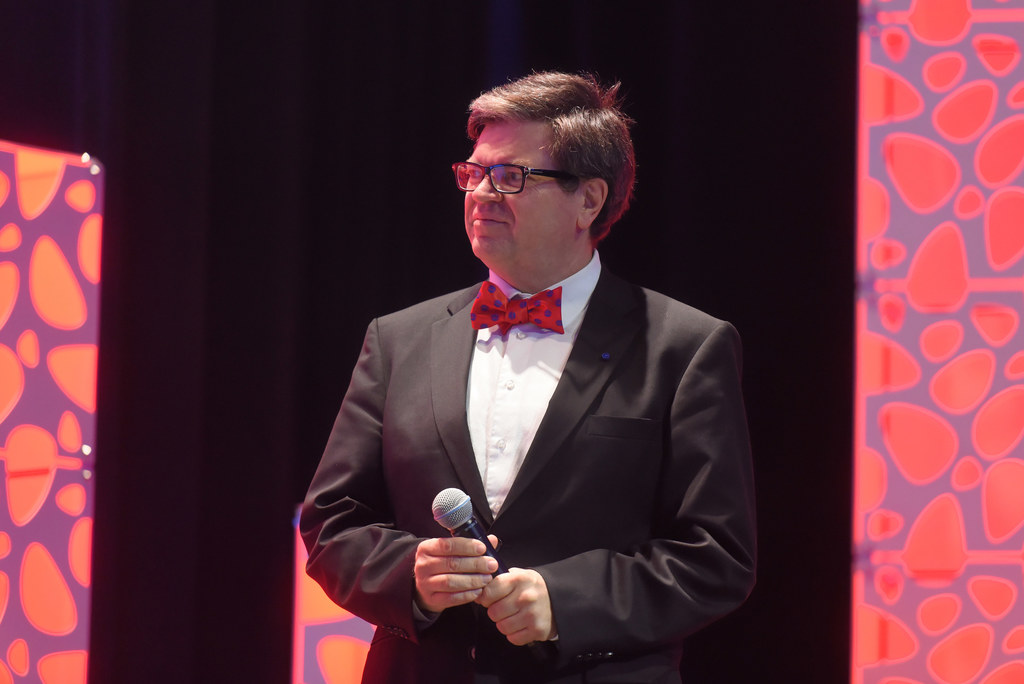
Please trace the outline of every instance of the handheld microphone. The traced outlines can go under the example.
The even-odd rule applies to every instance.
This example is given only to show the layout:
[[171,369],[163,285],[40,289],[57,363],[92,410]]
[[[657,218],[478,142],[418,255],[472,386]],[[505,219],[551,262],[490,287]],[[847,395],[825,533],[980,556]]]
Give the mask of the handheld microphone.
[[458,488],[448,488],[438,493],[434,499],[432,506],[432,511],[435,521],[450,532],[452,536],[476,539],[484,543],[486,550],[485,555],[492,557],[498,562],[498,568],[494,576],[507,572],[507,568],[498,557],[495,550],[489,541],[485,531],[473,515],[471,499],[468,495]]
[[[486,550],[485,554],[495,559],[498,564],[498,570],[491,575],[495,576],[508,572],[507,568],[498,557],[485,532],[473,515],[471,498],[459,488],[448,488],[438,493],[432,504],[432,511],[435,521],[455,536],[477,539],[484,543]],[[553,659],[554,649],[550,643],[532,642],[525,646],[536,661],[543,664]]]

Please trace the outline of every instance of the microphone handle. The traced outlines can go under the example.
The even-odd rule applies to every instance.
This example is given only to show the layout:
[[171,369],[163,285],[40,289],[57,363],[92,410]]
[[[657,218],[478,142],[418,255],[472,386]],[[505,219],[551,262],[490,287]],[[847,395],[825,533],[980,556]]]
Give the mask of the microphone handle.
[[491,576],[496,576],[508,572],[507,568],[498,556],[481,525],[476,521],[475,517],[470,517],[467,522],[451,531],[452,536],[457,536],[479,540],[484,543],[486,548],[485,555],[492,557],[498,562],[498,570]]

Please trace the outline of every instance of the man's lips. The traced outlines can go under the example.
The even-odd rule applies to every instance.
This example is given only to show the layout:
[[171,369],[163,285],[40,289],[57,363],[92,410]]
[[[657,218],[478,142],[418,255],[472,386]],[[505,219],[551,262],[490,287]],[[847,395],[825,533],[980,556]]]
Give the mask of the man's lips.
[[475,222],[481,221],[484,222],[504,222],[504,219],[502,217],[486,215],[480,215],[474,214],[471,219]]

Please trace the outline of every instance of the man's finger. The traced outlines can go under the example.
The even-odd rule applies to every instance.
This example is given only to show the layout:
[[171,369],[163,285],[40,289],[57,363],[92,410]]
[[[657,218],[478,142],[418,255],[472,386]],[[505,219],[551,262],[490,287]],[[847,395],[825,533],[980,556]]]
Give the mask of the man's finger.
[[425,540],[419,544],[418,549],[430,555],[437,556],[482,556],[487,549],[480,540],[457,537],[442,537]]

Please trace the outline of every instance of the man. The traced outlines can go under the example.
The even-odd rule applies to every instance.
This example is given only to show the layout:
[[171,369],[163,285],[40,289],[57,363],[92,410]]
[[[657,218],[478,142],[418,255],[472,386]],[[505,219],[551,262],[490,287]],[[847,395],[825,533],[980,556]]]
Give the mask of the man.
[[[738,606],[753,588],[755,551],[751,465],[740,383],[740,343],[732,326],[680,303],[624,282],[602,268],[595,247],[625,210],[633,193],[634,159],[627,120],[616,104],[617,85],[605,91],[592,77],[541,72],[497,88],[473,101],[467,130],[475,145],[469,160],[453,165],[458,186],[465,192],[465,227],[474,254],[490,268],[490,281],[372,321],[343,404],[303,508],[300,527],[310,554],[307,570],[336,602],[378,626],[364,670],[364,682],[678,682],[682,638]],[[492,577],[498,566],[478,540],[449,537],[432,518],[434,495],[450,486],[465,490],[509,571]]]

